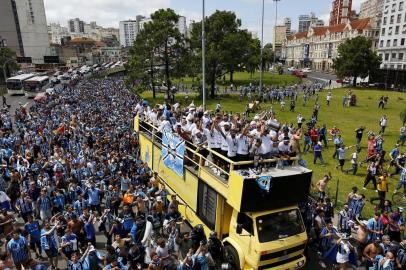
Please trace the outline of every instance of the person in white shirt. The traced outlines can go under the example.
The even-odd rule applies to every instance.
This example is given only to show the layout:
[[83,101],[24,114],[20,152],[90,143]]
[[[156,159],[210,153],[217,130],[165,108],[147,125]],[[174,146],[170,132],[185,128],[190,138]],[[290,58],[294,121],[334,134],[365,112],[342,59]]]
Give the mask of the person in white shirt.
[[380,120],[380,133],[378,134],[382,134],[384,133],[388,123],[388,120],[386,115],[383,115],[381,119]]
[[249,140],[247,136],[248,132],[248,125],[246,125],[240,134],[237,135],[237,157],[238,161],[246,161],[248,160],[249,146]]
[[300,129],[302,126],[305,120],[303,116],[300,114],[297,116],[297,120],[298,128]]
[[162,138],[162,133],[168,132],[172,132],[172,127],[171,123],[167,120],[166,116],[161,116],[160,121],[161,119],[161,121],[158,128],[158,133],[160,133],[159,137]]

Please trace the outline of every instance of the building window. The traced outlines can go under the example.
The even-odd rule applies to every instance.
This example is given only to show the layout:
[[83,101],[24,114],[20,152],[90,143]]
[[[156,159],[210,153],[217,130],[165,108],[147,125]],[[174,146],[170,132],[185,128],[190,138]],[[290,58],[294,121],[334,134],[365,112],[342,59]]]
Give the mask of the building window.
[[385,56],[385,61],[388,61],[389,59],[389,53],[386,53]]
[[400,44],[402,47],[405,43],[405,38],[402,38]]
[[395,15],[391,15],[393,16],[390,16],[390,20],[389,24],[393,24],[395,21]]
[[393,6],[392,7],[391,12],[395,12],[396,10],[396,3],[395,3],[391,5]]
[[384,27],[387,23],[387,17],[384,17],[383,22]]
[[382,39],[380,42],[380,47],[383,47],[384,43],[384,41]]
[[389,27],[388,30],[388,35],[391,36],[393,31],[393,27]]
[[397,39],[394,39],[393,42],[393,47],[396,47],[397,45]]
[[406,25],[405,23],[402,27],[402,34],[406,34]]
[[402,11],[403,9],[404,2],[400,2],[399,5],[399,11]]
[[392,53],[391,56],[392,61],[393,60],[397,59],[397,54],[396,53]]
[[386,45],[386,47],[390,47],[390,40],[387,40]]
[[397,26],[395,28],[395,35],[398,35],[399,34],[399,30],[400,28],[401,27]]
[[402,61],[404,57],[404,53],[399,53],[398,58],[398,59]]
[[397,23],[401,23],[401,14],[398,14],[397,17]]

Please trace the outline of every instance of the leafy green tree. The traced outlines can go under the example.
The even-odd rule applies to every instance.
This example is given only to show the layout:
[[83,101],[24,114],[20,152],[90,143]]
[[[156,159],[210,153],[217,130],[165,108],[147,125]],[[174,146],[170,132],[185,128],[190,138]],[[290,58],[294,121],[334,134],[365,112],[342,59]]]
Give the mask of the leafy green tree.
[[356,81],[357,77],[365,78],[371,74],[375,74],[379,68],[381,61],[380,57],[376,53],[372,51],[371,46],[372,41],[364,37],[360,36],[355,38],[347,40],[347,41],[339,45],[338,50],[338,57],[333,60],[333,68],[336,72],[339,77],[353,77],[353,85],[356,86]]
[[19,66],[15,60],[14,61],[10,61],[10,59],[14,59],[16,58],[16,54],[14,51],[7,47],[0,47],[0,75],[1,75],[0,79],[2,82],[4,77],[3,70],[3,66],[7,61],[6,69],[6,73],[8,70],[8,74],[6,74],[6,77],[10,75],[15,71],[18,70]]
[[132,58],[129,64],[130,78],[137,81],[137,86],[144,87],[150,84],[155,97],[155,81],[161,78],[165,82],[167,97],[170,97],[170,90],[172,86],[172,77],[180,77],[184,75],[184,69],[181,64],[185,62],[182,60],[186,51],[185,40],[184,36],[180,33],[177,27],[179,16],[171,9],[161,9],[151,14],[151,22],[146,23],[138,35],[131,52]]
[[[255,71],[259,68],[260,70],[260,61],[261,63],[260,52],[261,48],[260,47],[260,41],[257,39],[253,39],[251,38],[247,47],[248,48],[248,52],[245,56],[243,60],[247,71],[251,74],[251,79]],[[265,63],[263,67],[265,70]],[[265,60],[264,58],[263,56],[263,60]]]
[[270,43],[268,43],[264,46],[263,51],[263,66],[264,70],[269,70],[269,69],[272,65],[274,57],[273,48],[272,44]]
[[[245,65],[244,61],[251,59],[250,66],[254,62],[249,53],[258,52],[255,50],[251,50],[249,45],[252,39],[248,32],[240,29],[241,25],[241,21],[236,17],[235,13],[228,11],[217,11],[205,19],[206,45],[206,61],[207,81],[210,86],[210,95],[213,99],[215,95],[215,86],[217,78],[222,78],[225,74],[230,73],[231,81],[233,72],[240,70]],[[201,22],[192,24],[190,45],[192,49],[197,55],[201,56]]]

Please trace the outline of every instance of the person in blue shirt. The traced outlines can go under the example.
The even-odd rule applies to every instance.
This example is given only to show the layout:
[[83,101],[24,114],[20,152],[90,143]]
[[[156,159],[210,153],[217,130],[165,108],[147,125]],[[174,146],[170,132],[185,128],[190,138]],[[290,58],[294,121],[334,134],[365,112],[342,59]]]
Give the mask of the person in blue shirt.
[[107,270],[113,269],[114,270],[127,270],[127,268],[123,263],[116,260],[113,260],[112,262],[106,265],[104,269]]
[[20,235],[19,231],[15,230],[12,234],[12,238],[7,244],[7,252],[12,258],[17,270],[21,270],[23,266],[24,267],[26,267],[29,260],[29,252],[28,243],[26,239],[22,236]]
[[41,246],[40,237],[41,239],[41,229],[38,221],[34,219],[32,215],[28,216],[28,222],[24,225],[25,230],[28,234],[28,238],[30,246],[31,249],[36,253],[36,257],[38,258],[42,258],[41,253],[42,253]]
[[102,189],[96,188],[94,184],[92,184],[90,188],[87,191],[87,192],[89,199],[89,204],[90,208],[94,211],[97,211],[101,216],[100,198],[100,196],[103,191]]
[[95,235],[96,237],[96,231],[94,225],[95,220],[95,216],[92,214],[90,214],[90,215],[86,221],[84,223],[84,229],[86,236],[86,241],[92,243],[93,246],[97,245],[96,244],[96,240]]
[[76,253],[78,250],[78,242],[77,237],[72,231],[69,227],[65,230],[65,234],[61,237],[61,243],[60,248],[59,250],[61,255],[65,255],[67,258],[71,258],[72,254]]
[[382,215],[378,212],[377,211],[374,215],[374,217],[368,220],[367,227],[369,232],[368,237],[368,241],[374,241],[381,238],[383,234],[383,225],[381,221],[380,220],[380,215]]
[[[57,242],[55,238],[55,232],[54,232],[57,227],[58,223],[56,222],[52,228],[50,222],[46,221],[45,220],[44,227],[41,231],[41,246],[47,255],[49,259],[50,264],[53,269],[57,269],[58,267],[58,255]],[[54,217],[50,220],[52,221],[56,218]]]
[[67,269],[70,270],[83,270],[85,269],[85,265],[84,265],[86,257],[87,257],[91,248],[91,245],[88,245],[85,251],[81,257],[78,256],[80,255],[76,252],[71,253],[70,256],[68,256],[63,252],[61,252],[61,256],[67,261]]

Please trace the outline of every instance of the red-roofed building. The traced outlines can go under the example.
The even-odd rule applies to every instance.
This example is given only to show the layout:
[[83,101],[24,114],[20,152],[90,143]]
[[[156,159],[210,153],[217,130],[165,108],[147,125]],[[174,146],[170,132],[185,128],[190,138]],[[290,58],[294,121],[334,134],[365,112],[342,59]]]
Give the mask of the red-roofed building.
[[300,67],[310,67],[315,70],[332,71],[333,58],[337,57],[338,46],[346,40],[360,36],[365,36],[373,40],[373,49],[377,48],[379,36],[379,29],[372,25],[369,18],[354,20],[347,23],[321,27],[310,27],[309,32],[300,32],[286,39],[282,49],[282,57],[289,66]]

